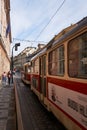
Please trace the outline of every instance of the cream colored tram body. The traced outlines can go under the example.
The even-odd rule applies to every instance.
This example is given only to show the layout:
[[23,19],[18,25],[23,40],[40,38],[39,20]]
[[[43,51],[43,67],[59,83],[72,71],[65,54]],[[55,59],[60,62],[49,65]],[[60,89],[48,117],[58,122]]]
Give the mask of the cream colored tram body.
[[23,67],[23,71],[21,71],[21,77],[22,81],[26,84],[29,84],[30,86],[31,82],[31,62],[28,62],[24,64]]
[[87,17],[77,23],[67,28],[62,31],[56,36],[38,53],[31,60],[32,67],[31,68],[31,88],[34,93],[38,96],[38,98],[41,102],[46,108],[48,110],[52,112],[63,124],[68,130],[87,130]]

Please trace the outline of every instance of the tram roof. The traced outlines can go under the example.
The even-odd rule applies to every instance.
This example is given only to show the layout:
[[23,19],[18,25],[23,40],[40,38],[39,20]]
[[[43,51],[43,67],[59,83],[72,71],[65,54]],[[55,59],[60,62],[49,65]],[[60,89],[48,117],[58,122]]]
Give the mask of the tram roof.
[[46,47],[45,47],[41,49],[36,55],[31,58],[31,60],[32,60],[41,55],[44,54],[47,49]]
[[[80,30],[82,28],[86,26],[87,26],[87,17],[84,18],[75,24],[73,25],[75,26],[71,27],[69,31],[66,31],[66,29],[62,30],[66,32],[64,33],[66,34],[60,35],[60,36],[56,41],[55,38],[56,36],[52,39],[51,40],[49,43],[40,50],[38,51],[40,52],[36,52],[36,54],[30,59],[32,60],[41,55],[43,55],[46,51],[47,50],[51,48],[51,47],[56,45],[57,44],[58,44],[63,41],[70,37],[76,32]],[[61,34],[62,31],[59,33]],[[58,33],[58,35],[59,35],[59,34]]]
[[86,26],[87,26],[87,17],[84,18],[80,21],[76,23],[76,27],[75,25],[71,30],[67,32],[59,38],[57,38],[59,39],[55,41],[52,43],[52,47],[53,46],[61,42],[71,36],[76,32],[80,30],[82,28]]

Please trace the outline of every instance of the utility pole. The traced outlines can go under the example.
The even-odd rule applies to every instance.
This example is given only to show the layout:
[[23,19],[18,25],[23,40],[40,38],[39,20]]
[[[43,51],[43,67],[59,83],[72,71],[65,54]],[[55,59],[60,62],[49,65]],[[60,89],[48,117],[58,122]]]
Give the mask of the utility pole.
[[13,70],[14,66],[13,61],[13,51],[14,47],[16,52],[18,48],[19,45],[20,47],[20,43],[16,43],[12,48],[12,52],[11,63],[11,67],[12,79],[12,84],[13,82]]

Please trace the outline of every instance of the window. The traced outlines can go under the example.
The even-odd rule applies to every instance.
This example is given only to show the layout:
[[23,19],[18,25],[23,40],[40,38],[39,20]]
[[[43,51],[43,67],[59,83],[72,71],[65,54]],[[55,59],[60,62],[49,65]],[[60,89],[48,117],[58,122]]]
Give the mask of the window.
[[35,62],[33,60],[32,63],[31,72],[34,73],[35,69],[34,70]]
[[38,79],[34,77],[32,77],[32,86],[37,89],[38,89]]
[[35,61],[35,73],[39,73],[39,60],[38,57]]
[[28,73],[32,72],[31,71],[31,67],[29,65],[28,67]]
[[43,56],[43,74],[46,75],[46,56]]
[[40,58],[40,65],[39,63],[40,67],[40,75],[42,75],[42,58]]
[[41,57],[40,60],[40,75],[44,75],[42,74],[46,75],[46,55],[45,55]]
[[87,32],[85,32],[85,33],[74,39],[69,42],[68,47],[68,59],[69,57],[68,61],[69,60],[68,64],[69,62],[69,76],[74,77],[87,78]]
[[64,46],[60,46],[60,47],[56,49],[49,53],[49,57],[48,66],[49,64],[48,68],[49,74],[53,75],[57,75],[55,76],[60,75],[62,75],[60,76],[64,75]]
[[25,66],[25,71],[27,74],[27,66]]

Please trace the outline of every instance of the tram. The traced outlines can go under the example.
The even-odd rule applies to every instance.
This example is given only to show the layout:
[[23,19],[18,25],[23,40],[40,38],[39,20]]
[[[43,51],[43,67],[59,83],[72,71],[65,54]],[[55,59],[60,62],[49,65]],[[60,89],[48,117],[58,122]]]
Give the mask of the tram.
[[37,95],[40,102],[44,105],[47,110],[52,112],[62,123],[68,130],[87,130],[87,17],[86,17],[77,23],[67,28],[62,31],[56,36],[40,51],[35,56],[31,58],[31,69],[30,73],[31,77],[31,90]]
[[30,85],[31,83],[31,62],[28,62],[24,64],[23,67],[23,71],[21,71],[21,78],[24,83]]

